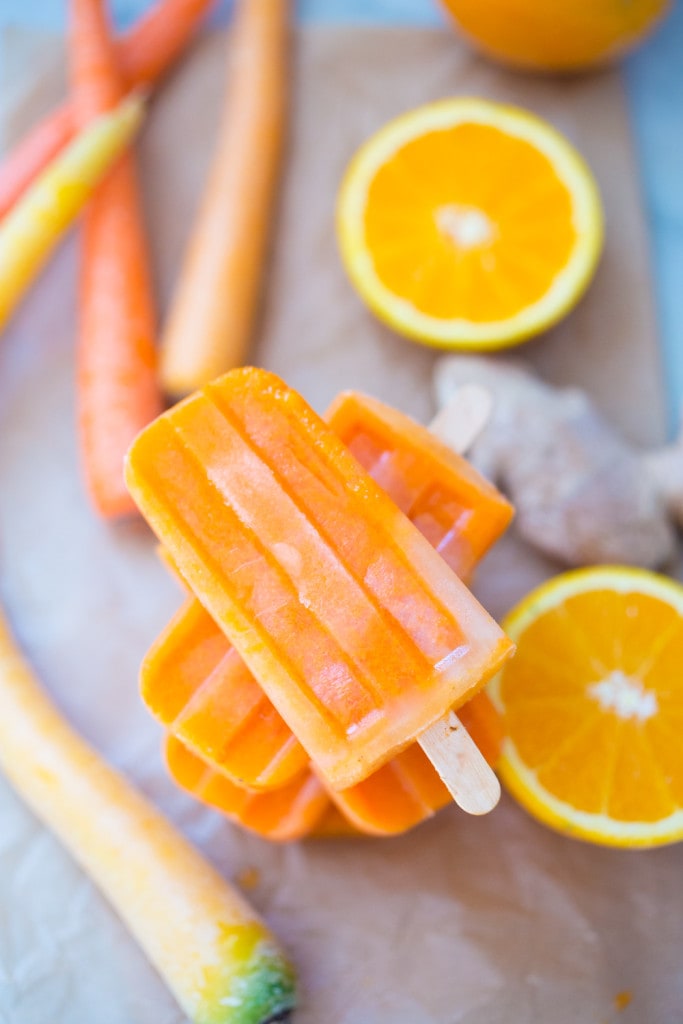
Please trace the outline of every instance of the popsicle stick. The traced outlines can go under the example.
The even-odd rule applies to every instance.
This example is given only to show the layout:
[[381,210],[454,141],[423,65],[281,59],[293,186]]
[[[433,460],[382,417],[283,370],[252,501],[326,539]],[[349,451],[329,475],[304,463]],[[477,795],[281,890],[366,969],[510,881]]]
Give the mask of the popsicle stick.
[[429,430],[443,441],[458,454],[463,454],[470,448],[489,420],[493,406],[493,400],[489,391],[477,384],[467,384],[458,389],[449,403],[443,407],[429,425]]
[[[450,711],[418,738],[418,742],[457,804],[467,813],[478,815],[487,813],[495,807],[500,797],[500,785],[495,774],[455,713]],[[460,455],[466,452],[484,427],[491,414],[493,402],[490,393],[479,385],[471,384],[458,389],[451,402],[440,411],[430,425],[430,429]]]
[[462,810],[474,815],[486,814],[496,806],[500,798],[500,785],[495,774],[455,713],[451,711],[418,737],[420,745],[455,801]]

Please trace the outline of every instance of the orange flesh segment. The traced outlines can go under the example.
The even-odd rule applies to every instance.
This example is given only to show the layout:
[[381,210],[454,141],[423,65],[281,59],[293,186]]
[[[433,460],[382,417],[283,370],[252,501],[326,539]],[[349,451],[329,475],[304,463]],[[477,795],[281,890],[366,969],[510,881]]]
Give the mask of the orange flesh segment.
[[160,417],[138,437],[128,457],[128,481],[130,490],[189,585],[230,638],[332,788],[347,788],[378,768],[452,706],[459,706],[480,688],[513,649],[508,639],[417,531],[366,474],[334,434],[297,395],[265,370],[235,370]]
[[507,727],[519,756],[549,793],[580,811],[605,815],[618,822],[657,822],[683,807],[683,762],[680,740],[683,718],[680,702],[680,675],[683,662],[683,617],[670,605],[650,594],[606,589],[580,592],[539,616],[522,634],[514,661],[503,670],[500,689]]
[[568,262],[576,240],[570,193],[545,155],[528,142],[491,125],[464,122],[408,141],[380,167],[369,185],[365,214],[365,238],[377,275],[386,288],[426,315],[446,320],[461,318],[476,323],[507,319],[543,297],[551,283]]

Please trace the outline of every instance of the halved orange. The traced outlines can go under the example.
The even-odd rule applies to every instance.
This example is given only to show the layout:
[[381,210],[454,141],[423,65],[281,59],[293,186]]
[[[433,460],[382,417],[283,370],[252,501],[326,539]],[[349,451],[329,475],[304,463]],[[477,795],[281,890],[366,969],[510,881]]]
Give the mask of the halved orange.
[[572,145],[546,122],[524,110],[479,99],[453,98],[421,107],[389,123],[364,144],[350,164],[339,194],[337,225],[342,258],[353,283],[375,313],[401,333],[428,344],[448,348],[492,349],[515,344],[541,331],[560,319],[575,303],[591,279],[602,246],[603,222],[600,198],[592,173]]
[[467,38],[488,55],[516,67],[549,71],[573,71],[614,60],[642,40],[671,5],[669,0],[563,0],[560,4],[543,0],[442,0]]
[[507,733],[499,768],[505,786],[532,815],[561,832],[600,844],[627,847],[657,846],[683,837],[683,585],[648,571],[616,567],[602,567],[566,573],[541,586],[509,614],[502,626],[517,646],[517,654],[491,684],[490,695],[505,718]]

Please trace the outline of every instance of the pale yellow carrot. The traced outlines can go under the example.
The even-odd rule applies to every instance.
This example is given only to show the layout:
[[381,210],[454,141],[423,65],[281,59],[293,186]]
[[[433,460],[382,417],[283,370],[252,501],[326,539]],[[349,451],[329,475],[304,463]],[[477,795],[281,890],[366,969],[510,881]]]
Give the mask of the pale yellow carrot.
[[287,47],[289,0],[238,0],[235,23],[230,40],[228,81],[223,118],[209,177],[163,338],[161,365],[162,384],[169,393],[179,395],[199,387],[214,377],[243,363],[255,320],[266,255],[283,144],[287,83]]
[[257,1024],[284,1017],[293,1004],[293,973],[274,939],[249,905],[155,809],[77,735],[59,714],[16,646],[0,612],[0,766],[31,809],[52,829],[101,889],[161,973],[186,1014],[197,1024]]
[[141,124],[145,105],[139,96],[130,96],[110,113],[102,115],[73,140],[41,174],[0,224],[0,329],[4,326],[22,296],[47,259],[52,250],[94,191],[95,187],[125,148]]

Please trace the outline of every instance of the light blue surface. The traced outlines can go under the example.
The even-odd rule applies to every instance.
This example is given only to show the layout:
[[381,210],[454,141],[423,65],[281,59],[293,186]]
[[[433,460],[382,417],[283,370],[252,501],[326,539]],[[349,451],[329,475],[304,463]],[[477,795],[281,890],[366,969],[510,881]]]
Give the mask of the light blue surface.
[[[626,62],[627,88],[639,158],[645,206],[650,228],[658,318],[665,364],[670,426],[673,432],[683,401],[683,0],[676,0],[673,11],[660,31]],[[443,24],[443,16],[436,0],[298,0],[297,9],[301,20],[331,23],[381,23],[435,25]],[[0,0],[0,25],[14,24],[57,29],[63,27],[65,0]],[[112,0],[117,23],[124,28],[149,4],[149,0]],[[223,19],[231,6],[230,0],[223,0],[212,19]]]
[[[436,0],[296,0],[297,13],[301,20],[334,23],[386,23],[436,25],[443,24],[444,18]],[[42,28],[57,29],[63,27],[66,0],[0,0],[0,24],[16,24]],[[116,22],[123,29],[151,4],[151,0],[110,0]],[[231,0],[221,0],[217,4],[219,17],[228,12],[232,5]]]
[[679,415],[683,413],[683,4],[679,2],[658,33],[626,62],[628,94],[637,147],[646,212],[650,230],[657,310],[667,378],[670,426],[675,429]]

